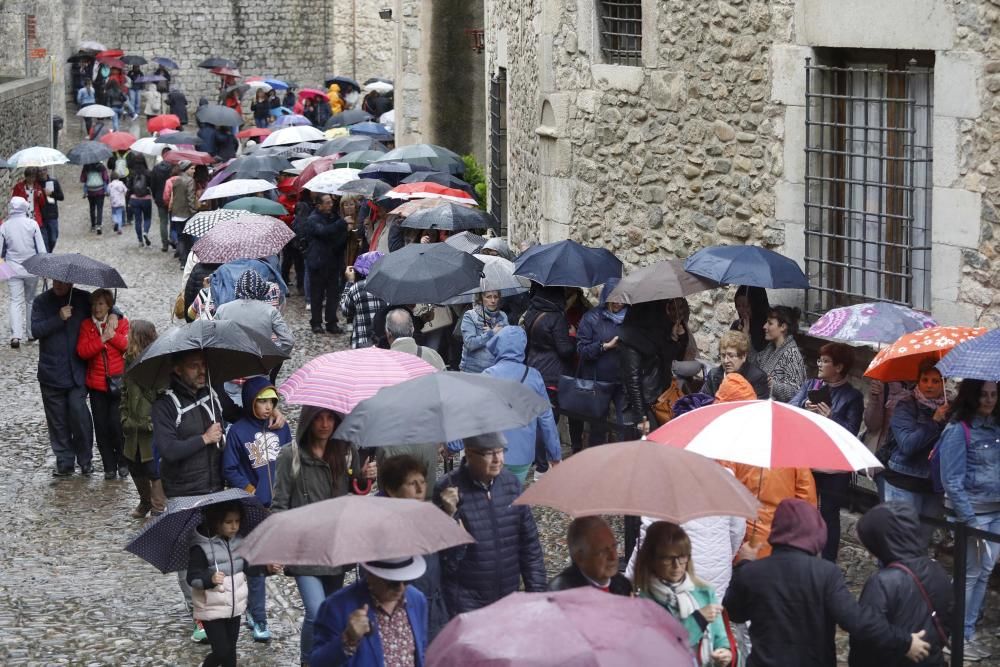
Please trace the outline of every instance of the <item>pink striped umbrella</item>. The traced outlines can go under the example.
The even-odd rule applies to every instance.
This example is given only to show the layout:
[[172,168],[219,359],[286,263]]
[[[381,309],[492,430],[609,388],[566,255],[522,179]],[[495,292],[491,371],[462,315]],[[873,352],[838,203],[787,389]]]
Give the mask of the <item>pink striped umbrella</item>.
[[414,355],[402,352],[370,347],[326,354],[313,359],[290,376],[280,387],[280,392],[288,402],[326,408],[343,415],[351,412],[358,403],[375,395],[380,389],[435,372],[435,368]]
[[277,254],[290,241],[294,238],[294,234],[285,223],[273,217],[255,214],[249,214],[234,219],[221,221],[196,242],[193,250],[201,262],[224,263],[244,258],[255,259]]
[[833,420],[794,406],[768,400],[719,403],[702,407],[671,420],[650,434],[648,439],[718,460],[742,463],[764,468],[808,468],[830,471],[851,471],[883,467],[872,453],[852,434]]

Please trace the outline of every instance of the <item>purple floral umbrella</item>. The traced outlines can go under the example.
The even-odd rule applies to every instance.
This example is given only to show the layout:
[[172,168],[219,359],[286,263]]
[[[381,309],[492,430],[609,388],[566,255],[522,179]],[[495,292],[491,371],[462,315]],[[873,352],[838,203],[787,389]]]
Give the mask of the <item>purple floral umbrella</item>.
[[892,343],[905,334],[938,325],[929,315],[900,305],[881,302],[873,302],[838,308],[831,310],[821,317],[808,331],[809,335],[853,342],[882,343]]
[[193,250],[201,262],[224,263],[241,259],[255,259],[277,254],[295,235],[286,224],[276,218],[254,214],[247,214],[236,219],[220,221],[194,245]]

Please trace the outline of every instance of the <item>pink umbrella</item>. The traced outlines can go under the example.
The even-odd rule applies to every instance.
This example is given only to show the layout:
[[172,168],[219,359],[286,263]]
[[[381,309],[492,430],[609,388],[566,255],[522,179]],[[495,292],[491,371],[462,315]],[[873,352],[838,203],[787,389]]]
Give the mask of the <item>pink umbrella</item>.
[[358,403],[375,395],[380,389],[435,372],[435,368],[416,356],[402,352],[371,347],[325,354],[313,359],[290,376],[280,387],[280,392],[288,402],[326,408],[343,415],[351,412]]
[[701,407],[672,420],[649,435],[649,439],[718,460],[737,462],[764,468],[809,468],[833,471],[852,471],[882,467],[878,460],[856,437],[833,420],[794,406],[768,400],[720,403]]
[[252,214],[231,220],[221,221],[195,243],[193,249],[200,261],[215,263],[224,263],[241,259],[255,259],[277,254],[286,244],[294,238],[294,233],[280,220],[267,216]]
[[13,265],[0,259],[0,281],[7,280],[16,276],[21,275]]
[[584,587],[553,593],[514,593],[487,607],[460,615],[450,621],[429,647],[426,657],[427,667],[464,667],[470,665],[489,665],[493,667],[541,667],[551,665],[572,665],[576,667],[621,667],[635,665],[656,665],[660,667],[692,667],[694,659],[688,644],[688,633],[678,621],[653,601],[610,594],[591,587]]

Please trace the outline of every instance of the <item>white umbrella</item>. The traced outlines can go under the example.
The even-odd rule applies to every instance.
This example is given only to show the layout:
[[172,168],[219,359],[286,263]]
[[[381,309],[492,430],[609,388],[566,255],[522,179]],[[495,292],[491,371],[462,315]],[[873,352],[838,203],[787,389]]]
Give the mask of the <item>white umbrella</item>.
[[7,161],[11,168],[36,167],[52,166],[66,163],[70,160],[61,152],[52,148],[40,146],[34,146],[17,152],[8,159]]
[[327,140],[322,131],[311,126],[292,126],[280,129],[269,135],[260,145],[262,147],[277,146],[295,144],[306,142],[318,141],[321,142]]
[[269,92],[273,89],[270,85],[263,81],[253,81],[247,83],[250,89],[254,90],[257,89],[262,89]]
[[81,50],[105,51],[107,50],[106,46],[101,43],[91,40],[88,40],[79,42],[78,48]]
[[314,192],[327,194],[340,195],[339,188],[346,184],[359,178],[360,170],[349,168],[339,168],[322,172],[313,178],[304,185],[304,189]]
[[139,139],[130,147],[130,151],[152,156],[160,156],[164,150],[168,147],[168,145],[155,143],[155,137],[144,137]]
[[392,91],[394,89],[393,85],[382,81],[375,81],[364,86],[363,90],[367,92],[375,92],[381,94],[385,94]]
[[309,164],[321,158],[318,156],[309,156],[309,157],[292,160],[291,163],[293,167],[302,170],[304,170]]
[[202,201],[254,194],[270,190],[276,189],[276,185],[265,180],[261,179],[235,179],[206,189],[200,199]]
[[388,128],[394,131],[395,125],[395,110],[394,109],[384,113],[379,117],[378,122],[382,124]]
[[483,276],[480,280],[480,286],[461,294],[446,301],[447,304],[474,303],[476,293],[488,291],[499,291],[502,298],[529,291],[530,281],[525,278],[514,275],[514,263],[502,257],[478,254],[472,255],[484,263]]
[[116,113],[109,107],[98,104],[92,104],[80,109],[76,114],[78,117],[87,118],[112,118]]

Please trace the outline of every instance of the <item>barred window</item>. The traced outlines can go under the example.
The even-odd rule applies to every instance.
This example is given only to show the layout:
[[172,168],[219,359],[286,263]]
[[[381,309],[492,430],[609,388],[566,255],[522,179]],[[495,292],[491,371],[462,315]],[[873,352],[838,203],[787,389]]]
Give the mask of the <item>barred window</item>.
[[605,62],[610,64],[642,66],[642,0],[599,0],[600,37],[601,47]]
[[922,310],[930,310],[933,54],[852,52],[828,59],[837,65],[820,65],[806,59],[806,121],[805,264],[811,287],[806,296],[807,314],[813,318],[832,308],[868,301],[887,301]]

